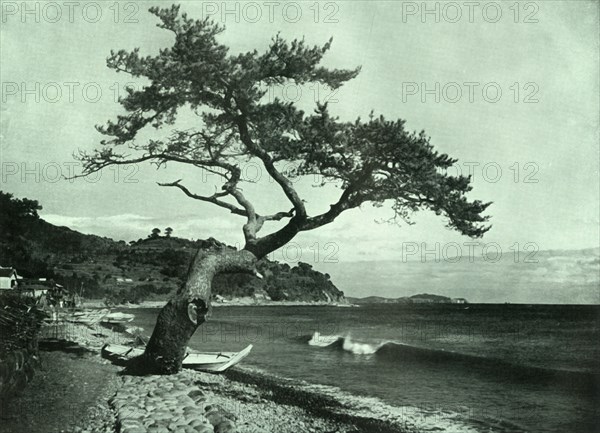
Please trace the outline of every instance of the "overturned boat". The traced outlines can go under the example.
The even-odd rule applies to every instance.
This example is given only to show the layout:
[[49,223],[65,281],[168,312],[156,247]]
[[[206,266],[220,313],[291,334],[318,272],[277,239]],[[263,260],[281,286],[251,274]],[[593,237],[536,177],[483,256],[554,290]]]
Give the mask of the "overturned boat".
[[[183,367],[201,371],[214,372],[222,372],[237,364],[247,356],[248,356],[253,346],[249,344],[246,348],[239,352],[204,352],[188,351],[183,360]],[[144,348],[113,344],[106,344],[101,351],[103,357],[116,361],[126,361],[141,355],[144,353]]]

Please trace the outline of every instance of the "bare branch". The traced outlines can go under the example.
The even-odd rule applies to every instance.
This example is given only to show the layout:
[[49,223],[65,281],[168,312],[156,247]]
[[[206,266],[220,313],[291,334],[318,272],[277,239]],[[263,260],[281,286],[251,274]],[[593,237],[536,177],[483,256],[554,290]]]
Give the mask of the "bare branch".
[[208,196],[203,196],[192,193],[189,189],[184,186],[180,184],[181,179],[170,183],[156,183],[160,186],[167,187],[174,187],[178,188],[184,192],[188,197],[198,200],[211,203],[229,210],[234,214],[247,217],[247,212],[243,209],[241,209],[236,206],[232,204],[218,199],[222,197],[229,195],[229,192],[225,191]]
[[294,208],[289,211],[285,212],[279,212],[275,214],[260,217],[266,221],[279,221],[284,218],[290,218],[294,216],[294,212],[295,210]]
[[256,233],[260,230],[266,221],[279,221],[285,218],[293,218],[295,209],[293,207],[290,211],[286,212],[279,212],[275,214],[264,216],[257,216],[257,226]]

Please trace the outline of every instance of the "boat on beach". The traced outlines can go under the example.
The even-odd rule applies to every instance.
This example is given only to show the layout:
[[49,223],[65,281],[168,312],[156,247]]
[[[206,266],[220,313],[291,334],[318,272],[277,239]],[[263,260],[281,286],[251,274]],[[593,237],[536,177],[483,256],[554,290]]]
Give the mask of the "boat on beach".
[[129,323],[136,317],[132,314],[116,312],[114,313],[109,313],[103,316],[101,320],[100,319],[101,323],[112,324],[116,324]]
[[[183,360],[183,367],[201,371],[212,372],[222,372],[232,367],[248,356],[253,347],[251,344],[239,352],[206,352],[188,351]],[[126,361],[141,355],[145,352],[143,347],[133,347],[124,345],[112,344],[107,344],[102,347],[101,353],[103,357],[116,361]]]
[[75,323],[79,323],[87,325],[91,325],[95,324],[99,322],[109,313],[109,309],[101,309],[103,310],[89,311],[80,311],[71,313],[64,316],[64,320]]
[[68,322],[84,324],[90,326],[98,323],[109,324],[122,324],[131,322],[136,317],[132,314],[116,312],[111,313],[109,309],[102,309],[98,310],[86,310],[73,312],[54,310],[52,317],[48,318],[46,322],[55,322],[59,320],[64,320]]

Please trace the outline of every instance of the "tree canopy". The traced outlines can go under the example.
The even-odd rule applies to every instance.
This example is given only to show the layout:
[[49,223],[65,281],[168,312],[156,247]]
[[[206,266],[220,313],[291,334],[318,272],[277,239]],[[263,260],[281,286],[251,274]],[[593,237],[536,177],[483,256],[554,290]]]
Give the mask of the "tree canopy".
[[[299,232],[315,229],[331,222],[343,212],[369,202],[376,206],[390,205],[394,215],[391,221],[410,221],[411,214],[417,210],[428,209],[446,218],[447,226],[471,237],[481,237],[490,227],[483,213],[490,204],[468,199],[466,195],[472,188],[469,177],[448,175],[447,171],[457,160],[435,150],[427,134],[407,131],[404,120],[392,120],[371,115],[366,120],[342,121],[331,113],[327,104],[317,103],[313,113],[304,113],[294,103],[264,98],[269,85],[291,83],[299,85],[317,82],[336,90],[359,74],[360,69],[328,69],[320,65],[333,40],[321,46],[308,46],[304,40],[287,41],[276,34],[265,52],[252,51],[234,55],[217,38],[225,29],[210,19],[196,20],[181,12],[179,5],[166,8],[153,7],[149,11],[159,19],[158,27],[174,34],[174,44],[153,56],[141,56],[139,49],[113,51],[107,61],[108,67],[134,77],[147,79],[150,83],[141,89],[130,89],[120,102],[126,113],[96,128],[107,137],[92,153],[80,152],[85,176],[108,166],[149,161],[161,166],[169,162],[186,164],[218,174],[222,179],[222,186],[213,195],[201,195],[191,191],[179,180],[161,185],[178,189],[191,198],[216,205],[245,218],[243,229],[247,249],[259,258],[285,244]],[[292,207],[269,215],[260,214],[239,186],[242,181],[240,165],[251,158],[257,159],[285,194]],[[317,174],[327,183],[333,182],[342,190],[339,198],[321,215],[309,215],[293,183],[293,178]],[[198,128],[172,131],[168,138],[137,142],[138,133],[145,127],[160,128],[173,126],[181,109],[192,109],[198,116]],[[266,236],[257,236],[266,221],[287,221],[283,228]],[[281,166],[295,166],[291,172],[283,172]]]

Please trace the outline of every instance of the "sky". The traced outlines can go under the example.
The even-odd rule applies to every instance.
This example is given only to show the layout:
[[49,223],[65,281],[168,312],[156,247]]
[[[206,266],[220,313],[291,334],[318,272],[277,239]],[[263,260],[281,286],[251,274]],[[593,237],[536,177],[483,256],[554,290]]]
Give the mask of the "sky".
[[[289,39],[304,37],[309,44],[323,44],[332,36],[334,44],[324,60],[325,66],[343,68],[363,67],[359,76],[333,95],[328,88],[273,88],[270,94],[295,101],[305,110],[312,110],[316,99],[329,101],[331,111],[345,121],[368,116],[369,112],[406,120],[408,129],[427,132],[436,148],[460,160],[453,172],[474,175],[471,197],[494,203],[488,210],[493,227],[475,248],[500,251],[597,248],[600,241],[599,68],[598,3],[593,1],[477,2],[471,9],[462,2],[341,1],[331,2],[186,2],[180,7],[192,17],[210,16],[227,27],[219,39],[235,53],[256,49],[263,52],[276,32]],[[37,198],[43,206],[42,217],[54,224],[127,241],[147,236],[153,227],[173,227],[174,235],[196,239],[212,236],[232,244],[242,244],[241,219],[224,210],[189,199],[177,191],[155,185],[181,178],[196,193],[213,193],[215,177],[174,164],[159,170],[147,165],[107,169],[95,178],[66,181],[59,178],[79,172],[73,154],[79,150],[92,151],[103,137],[93,128],[122,112],[115,99],[129,86],[144,85],[105,67],[111,49],[140,47],[142,54],[152,55],[173,42],[170,33],[155,27],[157,19],[146,10],[156,2],[76,2],[72,4],[1,1],[0,44],[2,97],[0,109],[0,188],[21,197]],[[300,260],[319,265],[328,260],[346,262],[396,259],[433,250],[444,257],[468,253],[470,239],[446,229],[444,220],[424,211],[414,216],[415,225],[397,227],[376,222],[391,217],[391,209],[364,206],[341,215],[333,224],[298,236],[289,247],[274,253],[273,258],[290,261]],[[244,191],[264,214],[291,208],[287,200],[255,162],[244,165]],[[332,185],[316,189],[317,178],[295,183],[312,215],[326,210],[341,192]],[[264,233],[279,228],[273,222]],[[145,131],[144,139],[158,132]],[[183,116],[183,124],[193,118]]]

